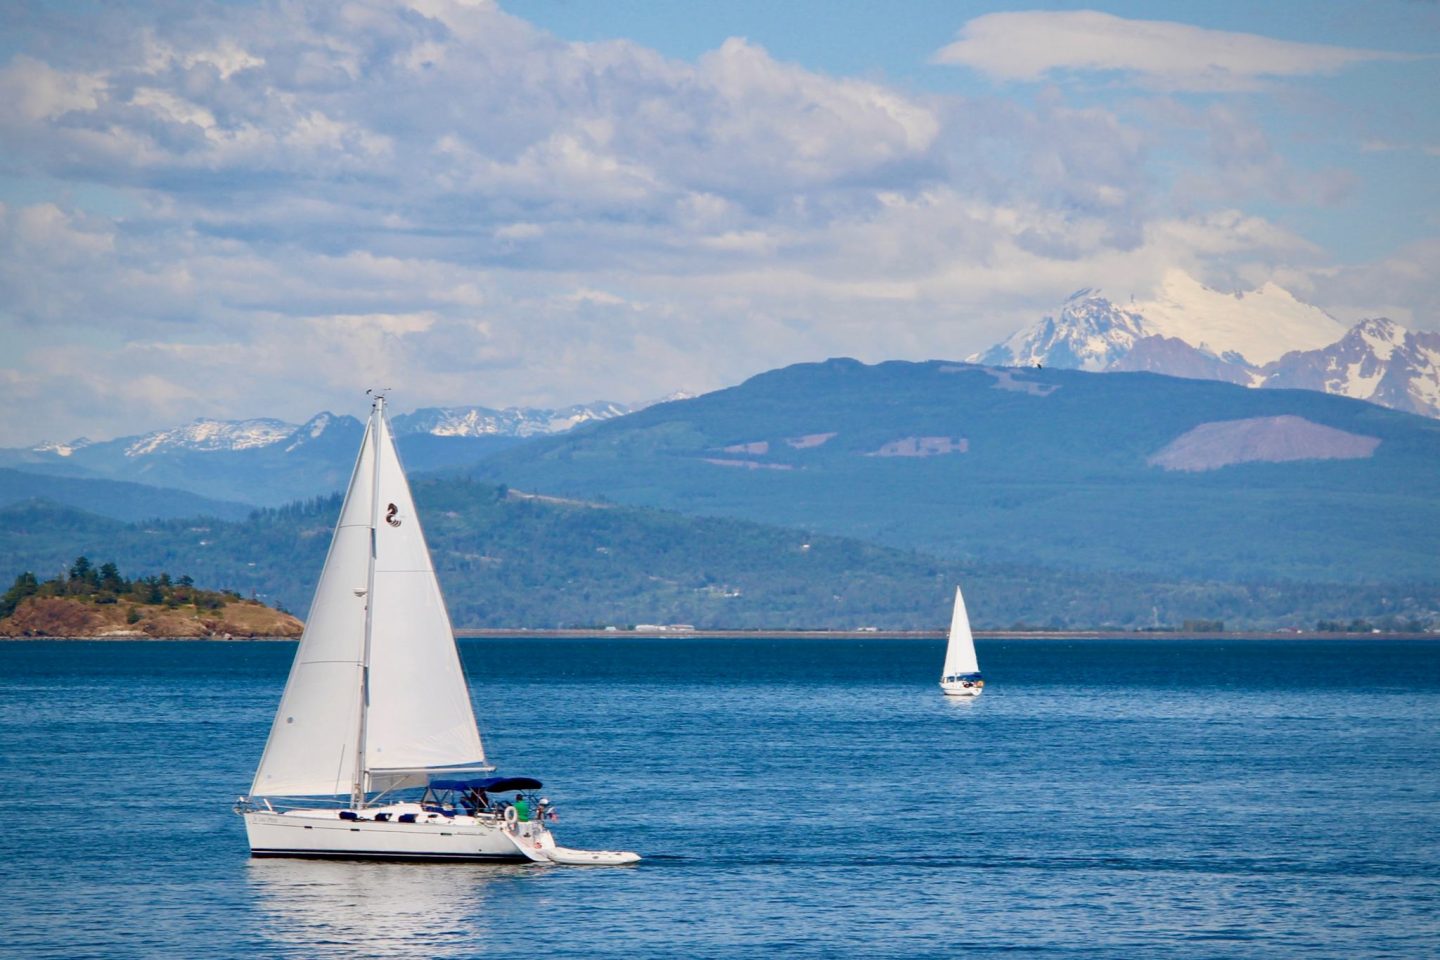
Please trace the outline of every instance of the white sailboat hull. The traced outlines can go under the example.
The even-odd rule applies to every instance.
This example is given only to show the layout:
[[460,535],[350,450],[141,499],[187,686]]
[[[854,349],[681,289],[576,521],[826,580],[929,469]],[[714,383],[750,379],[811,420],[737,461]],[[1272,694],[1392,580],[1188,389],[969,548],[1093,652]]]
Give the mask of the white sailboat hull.
[[381,860],[422,860],[492,862],[551,862],[548,852],[557,848],[548,830],[538,822],[509,824],[497,819],[458,816],[434,822],[404,823],[369,819],[344,820],[333,810],[273,812],[261,810],[246,812],[244,818],[252,856]]
[[967,684],[958,682],[948,683],[941,682],[940,686],[944,695],[954,697],[978,697],[983,691],[983,686],[973,683]]

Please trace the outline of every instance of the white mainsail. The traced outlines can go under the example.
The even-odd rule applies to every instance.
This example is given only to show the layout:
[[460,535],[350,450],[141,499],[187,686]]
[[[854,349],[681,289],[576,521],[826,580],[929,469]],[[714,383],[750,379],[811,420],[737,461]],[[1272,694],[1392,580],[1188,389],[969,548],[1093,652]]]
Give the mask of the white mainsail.
[[960,588],[957,586],[946,654],[941,678],[977,673],[979,669],[971,628]]
[[[416,783],[425,783],[425,770],[486,768],[484,753],[450,625],[411,496],[385,417],[383,398],[377,398],[290,676],[251,790],[253,796],[329,796]],[[363,744],[364,763],[356,775]]]

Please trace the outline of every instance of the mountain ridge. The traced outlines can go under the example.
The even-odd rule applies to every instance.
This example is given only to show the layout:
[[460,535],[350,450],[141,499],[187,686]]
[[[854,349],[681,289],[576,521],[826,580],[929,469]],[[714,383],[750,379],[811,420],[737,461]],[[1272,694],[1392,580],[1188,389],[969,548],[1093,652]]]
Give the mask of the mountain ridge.
[[[1337,396],[1298,390],[1250,390],[1231,384],[1150,374],[989,367],[948,361],[864,363],[842,358],[762,373],[737,386],[501,452],[474,467],[477,477],[560,496],[604,496],[622,503],[807,528],[947,556],[1209,579],[1289,577],[1301,580],[1421,578],[1435,576],[1433,557],[1415,541],[1415,531],[1440,521],[1440,422]],[[1248,458],[1208,470],[1168,472],[1148,460],[1166,445],[1201,425],[1293,416]],[[1360,459],[1313,458],[1275,462],[1278,452],[1310,442],[1291,429],[1302,422],[1380,441]],[[910,456],[874,456],[887,448]]]
[[1223,294],[1205,287],[1184,274],[1171,274],[1160,299],[1119,306],[1091,287],[1072,294],[1053,317],[1048,315],[985,351],[970,355],[970,362],[1012,366],[1052,366],[1096,372],[1152,372],[1181,377],[1217,380],[1260,388],[1297,388],[1352,397],[1411,413],[1440,418],[1440,333],[1413,332],[1386,318],[1367,318],[1347,329],[1323,311],[1302,302],[1272,283],[1250,293]]

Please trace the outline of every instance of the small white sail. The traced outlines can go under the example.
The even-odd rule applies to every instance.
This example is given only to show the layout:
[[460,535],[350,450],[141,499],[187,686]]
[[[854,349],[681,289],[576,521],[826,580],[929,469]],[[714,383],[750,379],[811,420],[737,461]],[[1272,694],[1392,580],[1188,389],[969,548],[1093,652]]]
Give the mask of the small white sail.
[[946,655],[941,678],[978,673],[979,668],[971,629],[961,590],[957,585]]

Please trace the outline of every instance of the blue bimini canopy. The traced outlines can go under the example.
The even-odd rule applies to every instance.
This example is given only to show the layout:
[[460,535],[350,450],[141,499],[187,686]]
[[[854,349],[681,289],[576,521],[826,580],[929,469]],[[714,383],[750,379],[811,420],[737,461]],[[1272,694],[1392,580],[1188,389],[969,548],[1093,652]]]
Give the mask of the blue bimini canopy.
[[492,777],[475,779],[440,779],[430,781],[430,788],[440,790],[467,790],[471,789],[497,793],[513,791],[536,790],[542,788],[542,783],[536,779],[523,777]]

